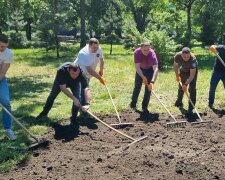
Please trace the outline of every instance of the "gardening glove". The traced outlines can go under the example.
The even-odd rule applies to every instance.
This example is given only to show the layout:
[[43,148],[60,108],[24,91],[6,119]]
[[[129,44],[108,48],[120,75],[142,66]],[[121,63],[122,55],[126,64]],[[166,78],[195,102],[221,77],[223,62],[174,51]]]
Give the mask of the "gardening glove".
[[154,87],[154,83],[152,81],[148,86],[148,90],[151,91],[152,91]]
[[186,84],[185,84],[183,86],[182,84],[182,89],[185,93],[186,92],[188,88]]
[[104,78],[102,76],[99,80],[101,84],[105,85],[105,81],[106,82]]
[[85,105],[81,107],[81,108],[83,112],[87,112],[88,108],[89,110],[89,105]]
[[216,51],[216,45],[211,45],[210,47],[210,51],[213,53],[217,52]]
[[181,77],[179,76],[180,75],[176,76],[176,81],[179,82],[181,81]]
[[147,85],[148,83],[148,81],[146,77],[144,76],[142,80],[144,81],[142,81],[144,85]]
[[104,72],[103,70],[99,70],[99,75],[102,76],[103,76]]

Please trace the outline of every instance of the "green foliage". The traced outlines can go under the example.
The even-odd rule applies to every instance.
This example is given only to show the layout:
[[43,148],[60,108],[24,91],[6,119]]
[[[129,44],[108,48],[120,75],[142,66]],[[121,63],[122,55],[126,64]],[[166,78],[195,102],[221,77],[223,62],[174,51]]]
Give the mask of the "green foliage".
[[148,28],[145,32],[141,34],[132,24],[129,24],[125,31],[126,37],[124,41],[124,46],[127,48],[132,48],[134,49],[138,47],[141,43],[145,41],[149,41],[150,42],[152,47],[155,51],[157,55],[159,61],[159,65],[161,68],[167,66],[171,66],[172,61],[172,57],[173,57],[178,46],[174,40],[170,37],[168,35],[166,30],[157,29],[156,27],[154,28]]

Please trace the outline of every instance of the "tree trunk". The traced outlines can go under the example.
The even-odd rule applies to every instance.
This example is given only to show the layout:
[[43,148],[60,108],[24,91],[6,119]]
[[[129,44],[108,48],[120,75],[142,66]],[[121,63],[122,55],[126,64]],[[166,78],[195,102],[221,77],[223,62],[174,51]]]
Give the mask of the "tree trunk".
[[31,26],[31,22],[28,18],[26,26],[26,37],[29,42],[31,39],[32,27]]
[[192,33],[191,24],[191,5],[190,3],[187,7],[187,29],[188,27],[186,36],[187,40],[185,46],[190,46],[191,37]]
[[81,35],[80,48],[82,48],[86,45],[86,41],[85,28],[85,0],[80,0],[80,12],[81,26]]

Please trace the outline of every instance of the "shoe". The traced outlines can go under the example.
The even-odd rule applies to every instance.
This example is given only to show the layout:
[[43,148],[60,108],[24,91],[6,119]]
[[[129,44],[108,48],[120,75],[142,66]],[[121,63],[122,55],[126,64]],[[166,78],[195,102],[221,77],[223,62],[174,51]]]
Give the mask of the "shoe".
[[143,109],[143,114],[149,114],[150,113],[148,109]]
[[180,108],[183,107],[183,103],[180,101],[176,100],[175,105],[174,103],[175,106]]
[[81,111],[79,117],[82,118],[90,118],[91,116],[86,112]]
[[136,105],[135,105],[131,103],[130,104],[130,108],[136,111],[137,109]]
[[194,115],[192,111],[192,110],[188,110],[186,114],[184,115],[188,118],[194,117],[192,116]]
[[42,119],[47,118],[47,114],[45,114],[41,112],[35,119],[37,120],[41,120]]
[[7,129],[6,132],[7,137],[11,140],[16,140],[17,138],[13,131],[11,130],[13,129]]
[[208,104],[208,107],[211,109],[215,108],[214,107],[214,105],[212,104]]

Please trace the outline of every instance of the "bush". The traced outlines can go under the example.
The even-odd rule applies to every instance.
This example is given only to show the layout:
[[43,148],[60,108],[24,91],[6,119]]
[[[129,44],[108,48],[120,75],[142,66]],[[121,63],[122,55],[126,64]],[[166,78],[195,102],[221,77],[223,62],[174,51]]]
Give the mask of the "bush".
[[144,41],[148,41],[150,42],[152,47],[156,53],[159,63],[159,67],[161,68],[169,66],[173,63],[173,57],[175,54],[178,47],[178,45],[173,39],[169,37],[166,30],[159,30],[158,31],[156,27],[151,28],[147,28],[145,32],[141,34],[132,23],[126,28],[125,29],[125,37],[124,44],[125,48],[130,48],[134,49],[140,46],[140,43]]
[[10,47],[15,48],[22,48],[26,47],[27,41],[26,39],[25,32],[20,32],[22,31],[17,32],[14,30],[10,30],[12,31],[7,31],[6,34],[7,35],[9,39],[9,43]]

